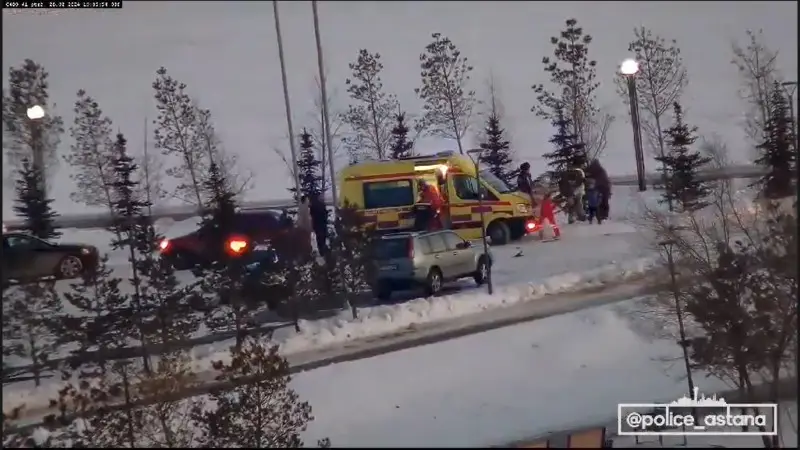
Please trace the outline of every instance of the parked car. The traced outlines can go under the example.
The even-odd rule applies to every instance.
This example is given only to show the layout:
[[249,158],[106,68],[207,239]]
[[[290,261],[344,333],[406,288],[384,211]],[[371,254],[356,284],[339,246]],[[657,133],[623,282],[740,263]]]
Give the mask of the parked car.
[[483,284],[487,278],[492,255],[484,253],[482,246],[474,246],[449,229],[443,231],[403,233],[386,235],[377,239],[373,248],[377,269],[373,286],[374,294],[381,300],[389,299],[393,291],[422,287],[428,295],[434,295],[440,292],[445,282],[470,277],[479,285]]
[[222,249],[215,247],[219,244],[211,224],[202,226],[195,231],[185,235],[169,239],[164,239],[160,244],[160,252],[178,270],[190,269],[196,266],[207,266],[221,257],[232,258],[243,258],[248,265],[262,258],[274,259],[274,254],[267,244],[274,239],[285,239],[296,240],[298,247],[311,251],[310,237],[301,235],[294,225],[282,218],[280,212],[273,210],[242,210],[236,213],[230,234],[224,237]]
[[95,270],[99,260],[97,247],[84,244],[60,243],[49,242],[24,233],[13,232],[3,234],[2,278],[4,287],[12,280],[20,282],[25,282],[47,277],[54,277],[58,279],[70,279],[80,277],[86,270]]

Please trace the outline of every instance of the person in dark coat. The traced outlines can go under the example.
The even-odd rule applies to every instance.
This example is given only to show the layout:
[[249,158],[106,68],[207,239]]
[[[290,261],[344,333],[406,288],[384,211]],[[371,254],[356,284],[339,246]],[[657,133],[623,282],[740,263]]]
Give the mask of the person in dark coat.
[[318,251],[321,256],[326,256],[328,249],[327,243],[328,231],[328,211],[320,195],[312,195],[310,203],[310,211],[312,226],[315,235]]
[[532,177],[530,171],[530,164],[527,162],[525,162],[520,165],[517,180],[517,190],[525,193],[531,196],[533,191],[533,184]]
[[598,207],[597,216],[598,220],[604,220],[608,219],[610,211],[610,206],[609,201],[611,194],[611,184],[607,172],[601,164],[598,159],[593,159],[587,167],[587,176],[592,178],[595,182],[595,186],[601,195],[600,203]]
[[602,195],[599,191],[593,178],[587,178],[587,186],[585,196],[587,207],[587,217],[589,224],[593,223],[594,218],[597,218],[597,223],[601,224],[603,219],[598,214],[598,209],[601,202]]

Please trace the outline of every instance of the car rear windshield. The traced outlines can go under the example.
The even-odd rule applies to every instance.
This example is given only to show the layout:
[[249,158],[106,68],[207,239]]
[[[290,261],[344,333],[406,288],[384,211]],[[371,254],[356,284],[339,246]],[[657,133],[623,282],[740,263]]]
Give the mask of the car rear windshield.
[[414,195],[411,180],[405,179],[400,180],[369,182],[363,184],[364,198],[364,209],[385,208],[407,206],[414,204]]
[[406,238],[395,238],[391,239],[382,239],[378,240],[375,246],[375,258],[378,260],[383,260],[407,257],[409,252],[408,249],[410,239]]

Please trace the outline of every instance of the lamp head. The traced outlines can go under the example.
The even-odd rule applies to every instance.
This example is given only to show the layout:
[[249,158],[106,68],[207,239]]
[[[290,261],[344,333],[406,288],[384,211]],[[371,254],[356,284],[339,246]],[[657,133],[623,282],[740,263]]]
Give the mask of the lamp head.
[[633,59],[627,59],[623,61],[620,67],[620,72],[624,75],[628,76],[632,76],[636,74],[639,70],[639,66],[637,62]]
[[26,112],[29,119],[33,120],[37,120],[42,118],[45,116],[45,112],[43,108],[39,105],[35,105],[28,108]]

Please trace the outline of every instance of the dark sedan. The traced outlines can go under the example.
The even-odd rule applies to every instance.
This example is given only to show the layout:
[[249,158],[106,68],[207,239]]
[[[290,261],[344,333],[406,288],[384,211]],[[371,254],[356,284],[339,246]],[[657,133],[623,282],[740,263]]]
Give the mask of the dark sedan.
[[246,264],[273,259],[274,255],[268,245],[274,240],[282,240],[295,243],[298,248],[311,252],[310,237],[301,233],[291,222],[282,218],[280,212],[273,210],[242,210],[236,214],[230,233],[225,239],[222,249],[215,247],[220,244],[215,241],[215,233],[210,224],[202,226],[195,231],[185,235],[169,239],[164,239],[160,244],[160,250],[163,257],[170,261],[177,270],[186,270],[198,266],[207,266],[220,258],[238,258]]
[[98,262],[98,252],[95,247],[83,244],[59,243],[52,243],[24,233],[3,233],[2,277],[4,286],[11,280],[22,282],[34,280],[46,277],[54,277],[58,279],[70,279],[80,277],[86,270],[95,270]]

